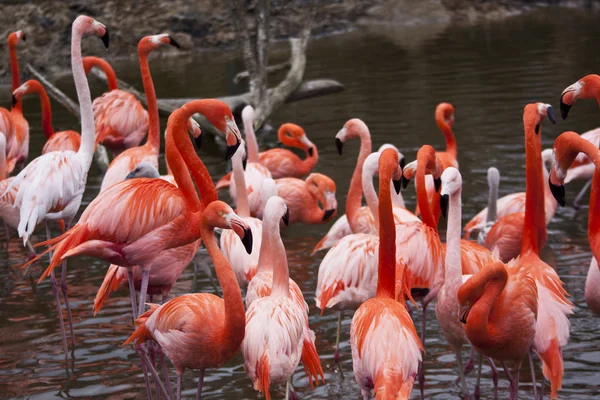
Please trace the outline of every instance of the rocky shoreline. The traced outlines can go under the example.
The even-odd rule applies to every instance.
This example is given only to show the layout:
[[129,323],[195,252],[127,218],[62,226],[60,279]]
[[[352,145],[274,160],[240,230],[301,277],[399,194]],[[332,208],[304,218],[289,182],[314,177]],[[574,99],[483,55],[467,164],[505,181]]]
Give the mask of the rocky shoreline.
[[[29,62],[41,71],[51,76],[69,68],[70,24],[78,14],[87,14],[105,23],[110,30],[111,40],[109,53],[104,50],[100,41],[89,40],[84,47],[86,54],[100,55],[108,58],[137,56],[136,46],[139,39],[145,35],[166,32],[172,34],[185,50],[190,51],[211,48],[229,48],[235,45],[235,35],[228,0],[204,0],[200,1],[178,0],[163,1],[107,0],[102,2],[87,0],[0,0],[0,23],[5,29],[1,37],[6,38],[11,31],[20,29],[26,32],[27,42],[19,45],[18,55],[22,65]],[[359,25],[378,25],[411,26],[432,23],[447,23],[457,20],[496,19],[516,14],[537,7],[551,5],[564,5],[578,7],[597,7],[600,0],[583,0],[571,1],[547,0],[543,1],[509,0],[492,1],[480,0],[317,0],[317,9],[312,31],[313,35],[325,35],[347,31]],[[306,1],[290,0],[272,0],[271,27],[273,39],[282,39],[294,35]],[[7,47],[0,47],[0,60],[7,60],[0,64],[0,81],[7,82],[9,73]],[[248,9],[251,14],[255,1],[249,0]]]

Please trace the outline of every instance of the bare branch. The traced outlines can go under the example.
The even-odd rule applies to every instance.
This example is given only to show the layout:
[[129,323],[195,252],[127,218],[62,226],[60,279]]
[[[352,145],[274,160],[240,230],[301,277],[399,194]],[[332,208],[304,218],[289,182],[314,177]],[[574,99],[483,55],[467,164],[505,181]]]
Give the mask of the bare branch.
[[[267,67],[267,74],[270,74],[278,72],[287,69],[291,66],[290,61],[285,61],[285,62],[273,65]],[[249,73],[248,71],[244,71],[237,74],[236,75],[233,80],[233,83],[236,84],[240,82],[245,79],[249,79]]]
[[269,18],[270,14],[270,0],[257,0],[258,13],[256,19],[256,50],[258,69],[256,78],[257,82],[256,83],[258,91],[255,101],[258,104],[263,104],[266,100],[266,94],[268,85],[267,72],[269,54],[270,40]]
[[250,92],[255,95],[258,91],[256,85],[257,84],[258,64],[257,58],[250,37],[246,20],[246,11],[245,0],[231,0],[232,11],[233,9],[232,17],[237,39],[250,77],[249,84]]

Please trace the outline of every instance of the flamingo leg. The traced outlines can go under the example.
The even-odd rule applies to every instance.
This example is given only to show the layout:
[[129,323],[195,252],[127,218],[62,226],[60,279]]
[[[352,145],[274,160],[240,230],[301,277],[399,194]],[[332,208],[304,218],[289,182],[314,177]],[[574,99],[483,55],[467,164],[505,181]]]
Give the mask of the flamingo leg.
[[[475,364],[474,359],[475,352],[473,347],[471,347],[471,351],[469,361],[464,366],[464,371],[463,376],[465,376],[471,372],[473,371],[474,367]],[[454,383],[457,384],[459,383],[461,379],[462,379],[460,373],[459,376],[455,379]]]
[[464,399],[468,399],[469,398],[469,394],[466,382],[465,376],[465,372],[463,368],[463,365],[461,353],[461,349],[459,348],[455,350],[455,354],[456,358],[459,377],[462,386],[461,393]]
[[144,266],[143,268],[142,277],[142,281],[140,293],[140,300],[138,306],[139,306],[138,311],[138,315],[142,315],[145,311],[146,299],[148,285],[150,269],[150,266]]
[[[65,353],[65,361],[68,362],[68,346],[66,336],[66,332],[63,318],[61,305],[59,295],[59,286],[55,276],[54,271],[52,271],[50,275],[51,279],[52,289],[53,294],[55,298],[58,316],[62,333],[63,348]],[[47,240],[51,240],[51,235],[50,228],[48,223],[46,220],[45,224]],[[52,257],[53,252],[51,250],[48,254],[51,263]]]
[[165,387],[160,379],[159,375],[154,367],[151,363],[147,356],[147,351],[144,346],[145,345],[140,345],[138,351],[143,362],[152,376],[161,392],[166,398],[170,398]]
[[337,365],[339,369],[341,378],[344,379],[344,376],[342,367],[341,362],[341,358],[339,352],[339,345],[341,332],[342,312],[343,311],[338,311],[338,321],[337,325],[336,342],[336,349],[334,355],[334,360]]
[[203,383],[204,375],[205,371],[203,368],[199,373],[198,388],[197,386],[196,400],[200,400],[201,398]]
[[477,377],[473,395],[475,400],[479,400],[480,398],[480,382],[481,378],[482,366],[483,356],[480,354],[478,354],[478,360]]
[[494,359],[488,358],[488,360],[490,364],[493,386],[494,386],[494,392],[493,399],[496,400],[498,399],[498,386],[499,376],[498,371],[493,360]]
[[537,394],[537,388],[535,372],[535,368],[533,359],[532,354],[532,350],[530,349],[528,353],[528,355],[530,367],[531,372],[533,389],[534,395],[534,399],[537,399],[538,395]]
[[290,382],[289,379],[286,383],[285,398],[285,400],[289,400],[290,388]]
[[182,378],[182,374],[178,373],[177,376],[177,400],[181,400],[181,390]]
[[149,379],[147,369],[145,362],[141,359],[140,364],[144,374],[144,378],[147,396],[148,396],[148,399],[152,400],[152,391],[151,391]]
[[128,280],[130,293],[130,297],[132,308],[132,312],[134,323],[137,318],[137,312],[135,288],[133,273],[133,270],[130,268],[127,269],[128,276]]
[[9,248],[10,236],[9,228],[6,222],[7,221],[3,221],[4,228],[6,239],[6,244],[5,249],[8,251]]
[[[424,373],[424,366],[423,364],[424,354],[422,351],[422,359],[419,363],[418,374],[419,385],[420,391],[420,398],[424,400],[424,380],[425,382]],[[425,335],[426,323],[427,307],[427,303],[423,302],[422,305],[423,310],[422,311],[422,315],[421,328],[420,339],[424,348],[425,345]]]
[[[33,259],[37,256],[36,252],[28,238],[28,240],[26,241],[26,245],[29,251],[28,260],[32,260]],[[24,273],[25,278],[26,277],[30,277],[31,269],[33,265],[34,264],[29,264]],[[8,251],[8,241],[7,244],[7,248],[6,248]],[[7,238],[8,236],[8,230],[7,232]],[[8,227],[5,228],[8,229]]]
[[[68,298],[68,288],[66,279],[67,277],[67,262],[65,259],[62,264],[61,279],[61,288],[63,296],[65,301],[70,330],[71,339],[72,343],[72,357],[74,360],[75,356],[74,354],[75,348],[75,343],[73,323],[71,310]],[[66,223],[65,230],[67,232],[70,228],[70,221]]]
[[543,400],[544,391],[546,382],[545,376],[542,375],[541,389],[540,392],[539,396],[540,400]]
[[157,348],[163,374],[170,397],[170,399],[174,399],[174,397],[169,376],[168,367],[167,367],[164,355],[160,346],[157,347]]
[[581,207],[580,202],[583,197],[590,187],[592,183],[592,179],[589,179],[584,186],[577,195],[574,201],[573,202],[573,207],[578,211]]

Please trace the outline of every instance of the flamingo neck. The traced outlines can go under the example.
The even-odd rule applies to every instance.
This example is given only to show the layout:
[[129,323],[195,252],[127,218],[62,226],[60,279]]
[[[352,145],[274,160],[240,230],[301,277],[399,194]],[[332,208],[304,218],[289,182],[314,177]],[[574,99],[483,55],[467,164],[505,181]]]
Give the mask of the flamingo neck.
[[286,251],[280,235],[280,229],[279,218],[273,215],[267,215],[265,217],[265,221],[267,225],[268,245],[270,249],[270,259],[273,269],[273,282],[271,296],[290,297],[289,284],[289,271]]
[[317,165],[319,157],[318,151],[316,146],[312,146],[313,154],[311,157],[308,153],[308,149],[304,150],[306,155],[305,159],[301,160],[298,170],[300,174],[305,175],[309,174],[315,167]]
[[143,85],[147,102],[147,106],[149,119],[148,138],[145,146],[147,146],[158,155],[160,147],[160,128],[158,108],[155,90],[148,62],[148,53],[140,51],[138,52]]
[[446,239],[446,253],[444,277],[444,284],[448,290],[450,288],[456,293],[461,285],[462,281],[461,250],[461,234],[462,230],[461,223],[462,213],[461,194],[462,190],[460,189],[449,195],[448,212]]
[[358,214],[362,204],[362,171],[364,162],[372,150],[372,146],[370,134],[367,128],[363,129],[360,129],[359,135],[361,145],[355,169],[353,173],[346,201],[346,213],[349,224],[353,232],[358,232]]
[[43,87],[39,82],[35,81],[31,81],[27,84],[32,86],[31,90],[38,94],[40,99],[41,104],[42,120],[42,125],[46,138],[49,139],[55,134],[52,124],[52,114],[50,101],[49,97],[47,93]]
[[[417,168],[416,176],[415,180],[417,195],[417,201],[421,215],[421,219],[423,223],[437,231],[437,224],[428,200],[425,179],[425,162],[419,161]],[[436,197],[434,196],[434,202]]]
[[81,50],[82,33],[81,28],[74,26],[72,35],[71,50],[71,55],[72,69],[75,85],[80,106],[81,122],[81,143],[77,154],[83,159],[84,169],[87,173],[91,164],[95,145],[95,129],[92,104],[90,91],[83,65]]
[[600,174],[597,168],[593,175],[590,196],[588,216],[588,238],[593,255],[596,260],[600,260]]
[[261,245],[259,256],[257,271],[257,274],[263,272],[271,272],[273,269],[273,262],[272,251],[270,243],[270,239],[269,230],[273,229],[270,225],[270,221],[265,217],[263,220],[262,228]]
[[[175,138],[175,144],[190,172],[199,191],[202,202],[205,206],[218,199],[216,190],[211,176],[206,167],[197,155],[191,142],[187,130],[187,122],[190,117],[196,113],[203,114],[206,110],[207,105],[206,100],[196,100],[186,104],[180,108],[176,118],[174,118],[173,131]],[[175,176],[175,170],[171,164]]]
[[[11,73],[12,89],[12,93],[21,86],[20,71],[17,56],[16,46],[9,43],[8,48],[9,46],[9,53]],[[16,103],[12,108],[14,110],[22,111],[22,102],[19,98]]]
[[[376,296],[380,297],[395,298],[396,274],[398,271],[400,281],[404,272],[401,266],[397,272],[396,270],[396,231],[394,221],[392,208],[390,187],[389,183],[392,177],[390,169],[380,163],[379,198],[379,219],[380,223],[379,228],[379,253],[378,276]],[[403,298],[401,301],[403,305]]]
[[245,330],[245,311],[240,288],[237,282],[235,275],[229,262],[218,247],[214,234],[214,227],[208,225],[203,217],[201,223],[201,236],[208,252],[213,262],[216,275],[222,290],[225,309],[225,325],[223,330],[224,334],[228,340],[224,343],[235,343],[239,340],[243,339]]
[[6,138],[4,134],[5,133],[0,132],[0,181],[6,179],[8,175],[6,161]]
[[242,161],[242,157],[237,154],[233,156],[232,162],[233,172],[233,177],[235,184],[237,196],[236,212],[240,217],[245,218],[250,217],[250,213],[248,201],[248,196],[246,183],[245,178],[245,172],[243,168]]
[[445,139],[446,145],[446,152],[449,153],[455,160],[457,157],[457,149],[455,137],[452,128],[449,123],[442,118],[436,118],[436,124],[443,134]]
[[525,216],[523,238],[521,249],[521,256],[530,251],[539,255],[546,239],[545,208],[542,165],[541,152],[541,126],[537,135],[534,131],[532,126],[526,125],[525,129],[526,165],[526,193]]
[[486,222],[494,222],[497,218],[497,209],[498,189],[498,185],[496,182],[492,182],[489,186],[488,201],[488,208]]
[[375,226],[379,230],[379,200],[375,191],[373,181],[374,171],[369,170],[365,171],[363,169],[362,180],[362,187],[367,204],[374,218]]
[[108,90],[110,91],[118,89],[118,83],[116,75],[114,70],[110,64],[106,60],[99,58],[95,57],[95,65],[99,67],[102,70],[106,77],[108,85]]
[[247,157],[248,157],[247,161],[251,163],[259,163],[259,147],[254,129],[252,120],[245,120],[243,121],[247,147]]

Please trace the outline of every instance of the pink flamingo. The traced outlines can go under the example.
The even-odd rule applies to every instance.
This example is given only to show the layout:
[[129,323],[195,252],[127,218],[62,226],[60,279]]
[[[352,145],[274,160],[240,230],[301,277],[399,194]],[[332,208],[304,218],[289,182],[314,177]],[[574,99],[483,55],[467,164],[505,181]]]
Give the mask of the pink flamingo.
[[[7,166],[8,174],[12,172],[17,164],[24,164],[28,157],[29,147],[29,125],[22,112],[22,103],[18,100],[12,107],[10,111],[4,109],[0,109],[0,132],[3,132],[7,137]],[[24,31],[16,31],[8,35],[8,44],[12,83],[12,91],[16,90],[20,85],[20,74],[16,51],[17,45],[21,39],[25,41],[26,37]]]
[[588,214],[588,238],[593,256],[590,263],[585,286],[585,299],[589,309],[596,315],[600,315],[600,297],[598,289],[600,282],[600,272],[597,261],[600,256],[598,243],[600,228],[599,208],[600,204],[600,173],[596,172],[600,169],[600,152],[595,144],[573,132],[568,131],[561,134],[556,140],[553,147],[554,161],[550,176],[550,182],[553,194],[561,205],[565,205],[565,191],[563,186],[566,182],[573,164],[577,162],[583,153],[591,162],[595,170],[591,180],[592,184]]
[[396,280],[402,281],[404,273],[402,263],[397,267],[396,256],[396,228],[393,222],[392,207],[389,181],[399,169],[397,152],[387,148],[381,155],[379,168],[380,182],[379,192],[380,196],[379,218],[380,226],[379,266],[376,297],[367,300],[358,308],[352,320],[350,338],[355,379],[361,388],[363,398],[368,400],[372,389],[377,399],[408,399],[416,376],[423,349],[412,321],[406,309],[403,301],[396,301],[398,296],[403,299],[405,284],[401,282],[402,293],[396,293]]
[[160,131],[158,109],[156,95],[149,67],[148,58],[149,54],[154,50],[163,45],[169,45],[179,48],[178,43],[173,40],[168,34],[159,34],[161,35],[147,36],[141,39],[138,45],[138,52],[142,78],[148,106],[148,138],[145,144],[141,146],[128,148],[112,160],[103,179],[100,190],[101,192],[118,182],[122,181],[128,173],[132,171],[135,166],[142,162],[148,162],[158,168],[158,155],[160,148]]
[[246,330],[242,348],[245,372],[254,384],[254,388],[264,394],[266,399],[270,399],[270,386],[286,382],[286,398],[289,398],[290,381],[303,353],[304,342],[307,334],[307,313],[303,299],[299,302],[291,297],[289,273],[284,245],[279,234],[279,223],[282,218],[285,224],[289,219],[289,212],[283,199],[275,196],[270,198],[266,204],[264,218],[273,265],[270,295],[260,297],[251,303],[246,313]]
[[[242,111],[242,118],[246,140],[248,148],[247,157],[247,161],[244,173],[250,211],[252,215],[261,218],[264,205],[260,203],[260,192],[263,181],[268,178],[272,178],[271,172],[259,162],[258,144],[253,127],[254,115],[254,110],[252,106],[248,105]],[[236,182],[231,180],[231,172],[217,182],[216,186],[217,190],[227,187],[229,188],[229,194],[234,203],[237,203],[237,197]]]
[[177,373],[177,399],[181,399],[181,390],[182,376],[186,368],[200,370],[197,395],[196,399],[200,398],[206,368],[219,368],[231,359],[238,351],[244,338],[245,330],[245,313],[240,289],[230,265],[218,247],[214,234],[214,228],[233,229],[242,241],[248,254],[252,247],[252,232],[243,219],[236,215],[230,207],[221,201],[216,200],[209,204],[201,215],[199,223],[202,237],[209,254],[213,261],[217,276],[223,292],[223,298],[208,293],[186,294],[176,298],[162,305],[151,305],[149,311],[136,320],[137,329],[124,344],[128,344],[134,341],[138,344],[154,339],[174,365]]
[[[81,57],[81,40],[84,35],[95,35],[101,37],[105,45],[108,46],[108,34],[105,26],[89,17],[80,16],[73,22],[71,54],[73,75],[81,110],[82,141],[78,152],[64,151],[47,153],[35,159],[18,174],[3,193],[2,198],[16,186],[20,186],[13,204],[20,209],[19,235],[25,244],[39,222],[45,222],[47,237],[50,241],[49,220],[65,220],[67,227],[79,209],[94,151],[94,125],[90,92],[84,72]],[[59,286],[52,270],[51,276],[52,288],[54,294],[62,332],[65,357],[67,357],[67,342],[58,292]],[[66,263],[63,263],[60,287],[64,296],[69,320],[71,322],[71,314],[67,296],[66,273]],[[72,343],[74,343],[73,327],[70,322]],[[25,265],[30,264],[41,257],[40,255]]]
[[[246,306],[248,310],[257,299],[270,296],[273,283],[273,271],[276,265],[282,265],[283,261],[287,264],[287,259],[283,245],[276,248],[270,244],[271,237],[275,237],[280,243],[279,226],[279,218],[272,215],[265,215],[263,222],[262,243],[260,253],[257,273],[248,284],[246,295]],[[324,375],[315,344],[315,333],[309,328],[308,317],[309,308],[299,287],[293,280],[289,277],[289,290],[292,301],[296,303],[296,307],[303,309],[305,330],[301,359],[307,377],[312,387],[313,380],[318,383],[319,375],[324,383]],[[266,179],[262,188],[266,204],[271,197],[277,196],[275,182],[271,179]],[[289,212],[283,216],[284,223],[289,221]],[[270,214],[275,214],[273,209]]]
[[49,98],[44,88],[39,81],[33,79],[27,81],[13,92],[13,103],[19,102],[24,95],[34,93],[38,95],[41,103],[42,121],[42,127],[46,136],[47,141],[42,150],[42,154],[46,154],[55,151],[69,151],[78,152],[81,141],[81,136],[77,131],[69,130],[55,132],[52,123],[52,112]]
[[252,252],[246,253],[237,239],[236,240],[234,231],[225,231],[221,234],[220,241],[220,246],[224,255],[231,264],[239,285],[244,288],[256,273],[259,259],[259,253],[261,248],[262,232],[262,221],[256,218],[251,217],[248,202],[248,195],[246,191],[246,187],[243,164],[243,160],[246,154],[243,144],[237,150],[232,158],[233,174],[234,179],[238,188],[237,195],[237,213],[246,223],[252,231],[254,239]]
[[[534,279],[537,287],[538,315],[535,330],[535,339],[534,348],[542,361],[544,378],[551,381],[551,399],[557,398],[557,392],[561,387],[564,368],[562,356],[562,349],[568,341],[570,326],[567,316],[573,313],[573,304],[566,298],[567,294],[555,269],[541,260],[538,254],[544,245],[547,236],[544,209],[541,150],[541,122],[544,117],[554,114],[550,105],[541,103],[531,103],[524,108],[523,119],[525,129],[526,159],[526,205],[522,246],[519,258],[508,264],[519,274],[526,274]],[[544,382],[542,382],[542,396],[544,388]]]
[[[294,223],[299,222],[311,224],[320,224],[328,222],[330,218],[335,215],[337,208],[337,201],[335,197],[336,184],[331,178],[319,173],[311,173],[304,181],[296,178],[283,178],[275,180],[277,187],[277,191],[280,197],[284,199],[290,211],[290,223]],[[323,209],[319,206],[319,202],[322,205]]]

